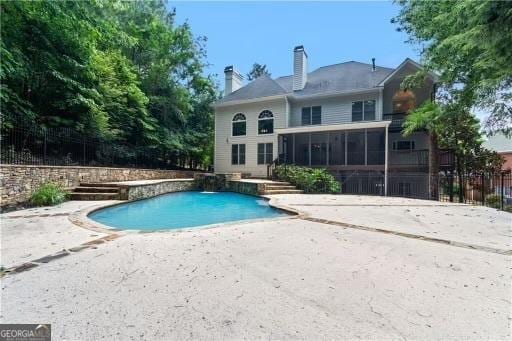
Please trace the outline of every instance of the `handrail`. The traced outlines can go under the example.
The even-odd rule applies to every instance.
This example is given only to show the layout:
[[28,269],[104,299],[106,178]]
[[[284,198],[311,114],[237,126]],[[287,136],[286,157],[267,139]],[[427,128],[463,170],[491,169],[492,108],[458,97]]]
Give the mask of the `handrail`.
[[271,162],[271,163],[267,165],[267,179],[269,180],[273,180],[276,166],[279,164],[279,157],[275,159]]

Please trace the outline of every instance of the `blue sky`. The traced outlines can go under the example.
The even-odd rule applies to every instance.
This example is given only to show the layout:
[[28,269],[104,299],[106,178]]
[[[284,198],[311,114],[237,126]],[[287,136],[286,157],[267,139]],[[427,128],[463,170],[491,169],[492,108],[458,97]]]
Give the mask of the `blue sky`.
[[390,23],[390,19],[398,13],[398,6],[390,2],[253,2],[170,2],[167,6],[176,8],[178,24],[188,21],[195,35],[202,35],[208,38],[206,46],[208,55],[207,60],[211,65],[206,71],[217,76],[222,88],[223,68],[228,65],[234,65],[244,75],[248,72],[255,61],[266,65],[274,77],[292,74],[292,49],[298,45],[304,45],[309,57],[309,69],[313,70],[318,67],[353,60],[370,63],[372,57],[376,57],[376,64],[394,68],[407,57],[419,60],[416,47],[405,42],[407,35],[396,31],[396,26]]

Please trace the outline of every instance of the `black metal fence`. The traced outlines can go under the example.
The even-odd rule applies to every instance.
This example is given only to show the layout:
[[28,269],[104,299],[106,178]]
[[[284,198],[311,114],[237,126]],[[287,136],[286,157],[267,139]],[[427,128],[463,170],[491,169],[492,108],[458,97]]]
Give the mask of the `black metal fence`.
[[[493,175],[487,174],[471,174],[460,176],[452,173],[440,174],[438,180],[438,200],[444,202],[452,202],[482,205],[512,212],[512,175],[509,171]],[[422,199],[437,199],[430,196],[430,183],[429,174],[425,172],[398,172],[388,174],[388,196],[395,196]],[[359,171],[332,175],[341,183],[342,193],[347,194],[372,195],[385,195],[384,173],[380,172],[367,172]]]
[[4,125],[1,130],[0,149],[1,164],[21,164],[67,166],[98,166],[172,169],[177,168],[168,158],[155,148],[133,146],[113,143],[97,137],[86,135],[70,128],[48,128],[29,122],[17,122],[9,126]]
[[477,205],[483,205],[512,212],[512,173],[509,171],[498,174],[468,174],[460,176],[456,174],[445,174],[440,176],[439,183],[439,201],[465,203]]
[[[369,172],[360,171],[356,172],[347,172],[340,174],[335,174],[335,178],[341,183],[342,193],[347,194],[376,195],[385,195],[385,178],[383,172],[367,171]],[[392,173],[388,174],[388,196],[396,196],[423,199],[429,199],[429,185],[428,174],[423,172],[403,172],[399,173]]]

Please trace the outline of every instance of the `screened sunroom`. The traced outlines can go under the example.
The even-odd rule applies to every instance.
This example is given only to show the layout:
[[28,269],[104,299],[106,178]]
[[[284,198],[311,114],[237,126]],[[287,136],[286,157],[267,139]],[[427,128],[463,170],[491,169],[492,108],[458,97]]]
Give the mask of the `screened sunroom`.
[[293,164],[311,167],[320,167],[335,171],[375,171],[383,175],[383,192],[387,193],[388,153],[388,133],[389,121],[373,121],[334,125],[302,126],[275,130],[278,134],[279,163]]
[[386,169],[387,151],[387,133],[388,121],[380,121],[378,122],[357,123],[323,126],[313,126],[278,129],[278,147],[280,162],[313,167],[318,166],[327,167],[331,169],[378,169],[382,170]]

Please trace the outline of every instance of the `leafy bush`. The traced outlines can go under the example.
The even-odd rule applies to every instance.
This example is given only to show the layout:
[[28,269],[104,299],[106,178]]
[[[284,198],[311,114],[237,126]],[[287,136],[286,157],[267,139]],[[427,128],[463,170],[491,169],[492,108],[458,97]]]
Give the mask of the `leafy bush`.
[[[448,182],[442,184],[442,190],[444,194],[449,195],[450,191],[450,186]],[[454,182],[452,192],[453,190],[453,195],[456,196],[459,194],[459,190],[460,190],[459,186],[456,182],[455,184]]]
[[290,182],[293,185],[307,193],[339,193],[341,189],[340,183],[325,169],[303,167],[292,165],[278,165],[276,168],[276,174],[279,180]]
[[501,204],[501,199],[500,195],[496,194],[490,194],[485,198],[485,202],[487,206],[494,208],[500,208]]
[[56,205],[63,202],[67,199],[68,195],[66,191],[59,185],[54,183],[49,182],[41,185],[36,191],[32,193],[30,200],[31,203],[38,206]]

